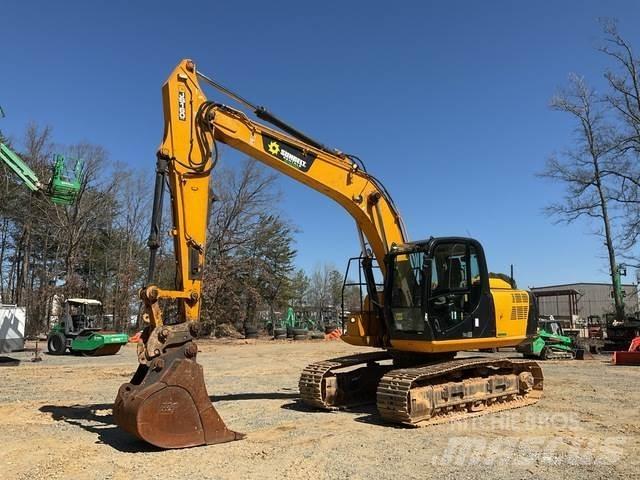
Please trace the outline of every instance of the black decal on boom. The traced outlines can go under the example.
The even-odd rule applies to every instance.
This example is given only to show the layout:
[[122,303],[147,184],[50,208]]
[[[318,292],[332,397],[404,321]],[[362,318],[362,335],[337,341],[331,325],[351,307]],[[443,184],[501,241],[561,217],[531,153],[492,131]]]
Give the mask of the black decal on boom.
[[301,171],[306,172],[308,171],[316,157],[316,154],[304,151],[297,147],[283,142],[267,135],[263,133],[262,138],[264,151],[293,167]]

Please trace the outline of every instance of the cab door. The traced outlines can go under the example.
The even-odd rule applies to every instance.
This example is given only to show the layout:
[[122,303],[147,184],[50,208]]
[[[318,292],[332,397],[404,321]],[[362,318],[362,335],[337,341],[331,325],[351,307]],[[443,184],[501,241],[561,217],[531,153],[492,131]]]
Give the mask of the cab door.
[[428,269],[429,281],[425,312],[435,340],[443,340],[488,337],[495,336],[495,316],[493,312],[493,305],[489,288],[488,273],[482,248],[478,242],[471,239],[454,238],[450,239],[435,239],[430,248]]

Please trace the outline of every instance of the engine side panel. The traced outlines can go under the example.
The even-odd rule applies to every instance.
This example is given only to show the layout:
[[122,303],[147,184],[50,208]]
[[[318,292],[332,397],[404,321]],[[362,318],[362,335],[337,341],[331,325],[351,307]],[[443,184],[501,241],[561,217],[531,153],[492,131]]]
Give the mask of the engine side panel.
[[492,288],[491,293],[494,301],[496,320],[496,337],[517,337],[522,338],[526,337],[529,320],[530,302],[530,295],[527,291],[521,290],[497,288]]

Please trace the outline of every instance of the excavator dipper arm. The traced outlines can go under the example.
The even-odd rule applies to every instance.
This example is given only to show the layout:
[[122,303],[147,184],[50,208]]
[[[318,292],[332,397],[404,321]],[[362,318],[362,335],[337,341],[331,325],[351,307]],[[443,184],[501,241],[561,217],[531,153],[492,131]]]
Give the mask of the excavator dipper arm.
[[[255,108],[256,115],[276,125],[286,133],[249,119],[245,113],[222,104],[207,101],[197,78],[211,79],[198,73],[192,60],[182,60],[163,86],[163,103],[165,123],[163,140],[158,151],[158,168],[150,244],[152,252],[148,286],[140,291],[146,327],[138,347],[139,366],[131,381],[121,386],[114,407],[114,417],[118,425],[145,441],[163,448],[178,448],[237,440],[244,436],[228,429],[209,400],[200,365],[195,360],[198,349],[194,341],[200,313],[202,279],[205,257],[208,214],[211,200],[210,179],[216,158],[216,142],[224,143],[322,193],[336,201],[354,218],[384,273],[384,257],[393,244],[405,243],[406,235],[399,215],[382,185],[348,156],[336,151],[331,151],[285,124],[263,109]],[[152,284],[164,180],[168,180],[172,211],[174,247],[177,272],[175,290],[162,289]],[[178,318],[165,321],[159,302],[162,298],[178,302]]]

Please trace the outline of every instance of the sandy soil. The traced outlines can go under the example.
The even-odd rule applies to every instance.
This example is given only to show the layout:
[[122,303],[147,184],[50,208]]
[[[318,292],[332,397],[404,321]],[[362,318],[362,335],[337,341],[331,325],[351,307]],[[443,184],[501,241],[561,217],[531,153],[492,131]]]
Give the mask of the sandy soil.
[[204,366],[206,383],[217,408],[229,427],[248,434],[246,440],[220,445],[175,451],[159,451],[137,441],[113,425],[110,410],[119,385],[127,381],[136,367],[135,348],[129,345],[116,356],[95,358],[43,356],[42,363],[30,363],[31,352],[14,353],[12,357],[22,360],[19,366],[0,366],[0,478],[5,479],[184,479],[294,478],[299,479],[431,478],[448,479],[636,478],[640,469],[640,367],[615,367],[603,356],[580,361],[544,362],[545,398],[533,406],[454,423],[419,429],[393,427],[379,422],[374,407],[332,413],[311,411],[298,402],[297,380],[305,364],[357,351],[343,342],[271,342],[266,340],[249,343],[200,342],[199,360]]

